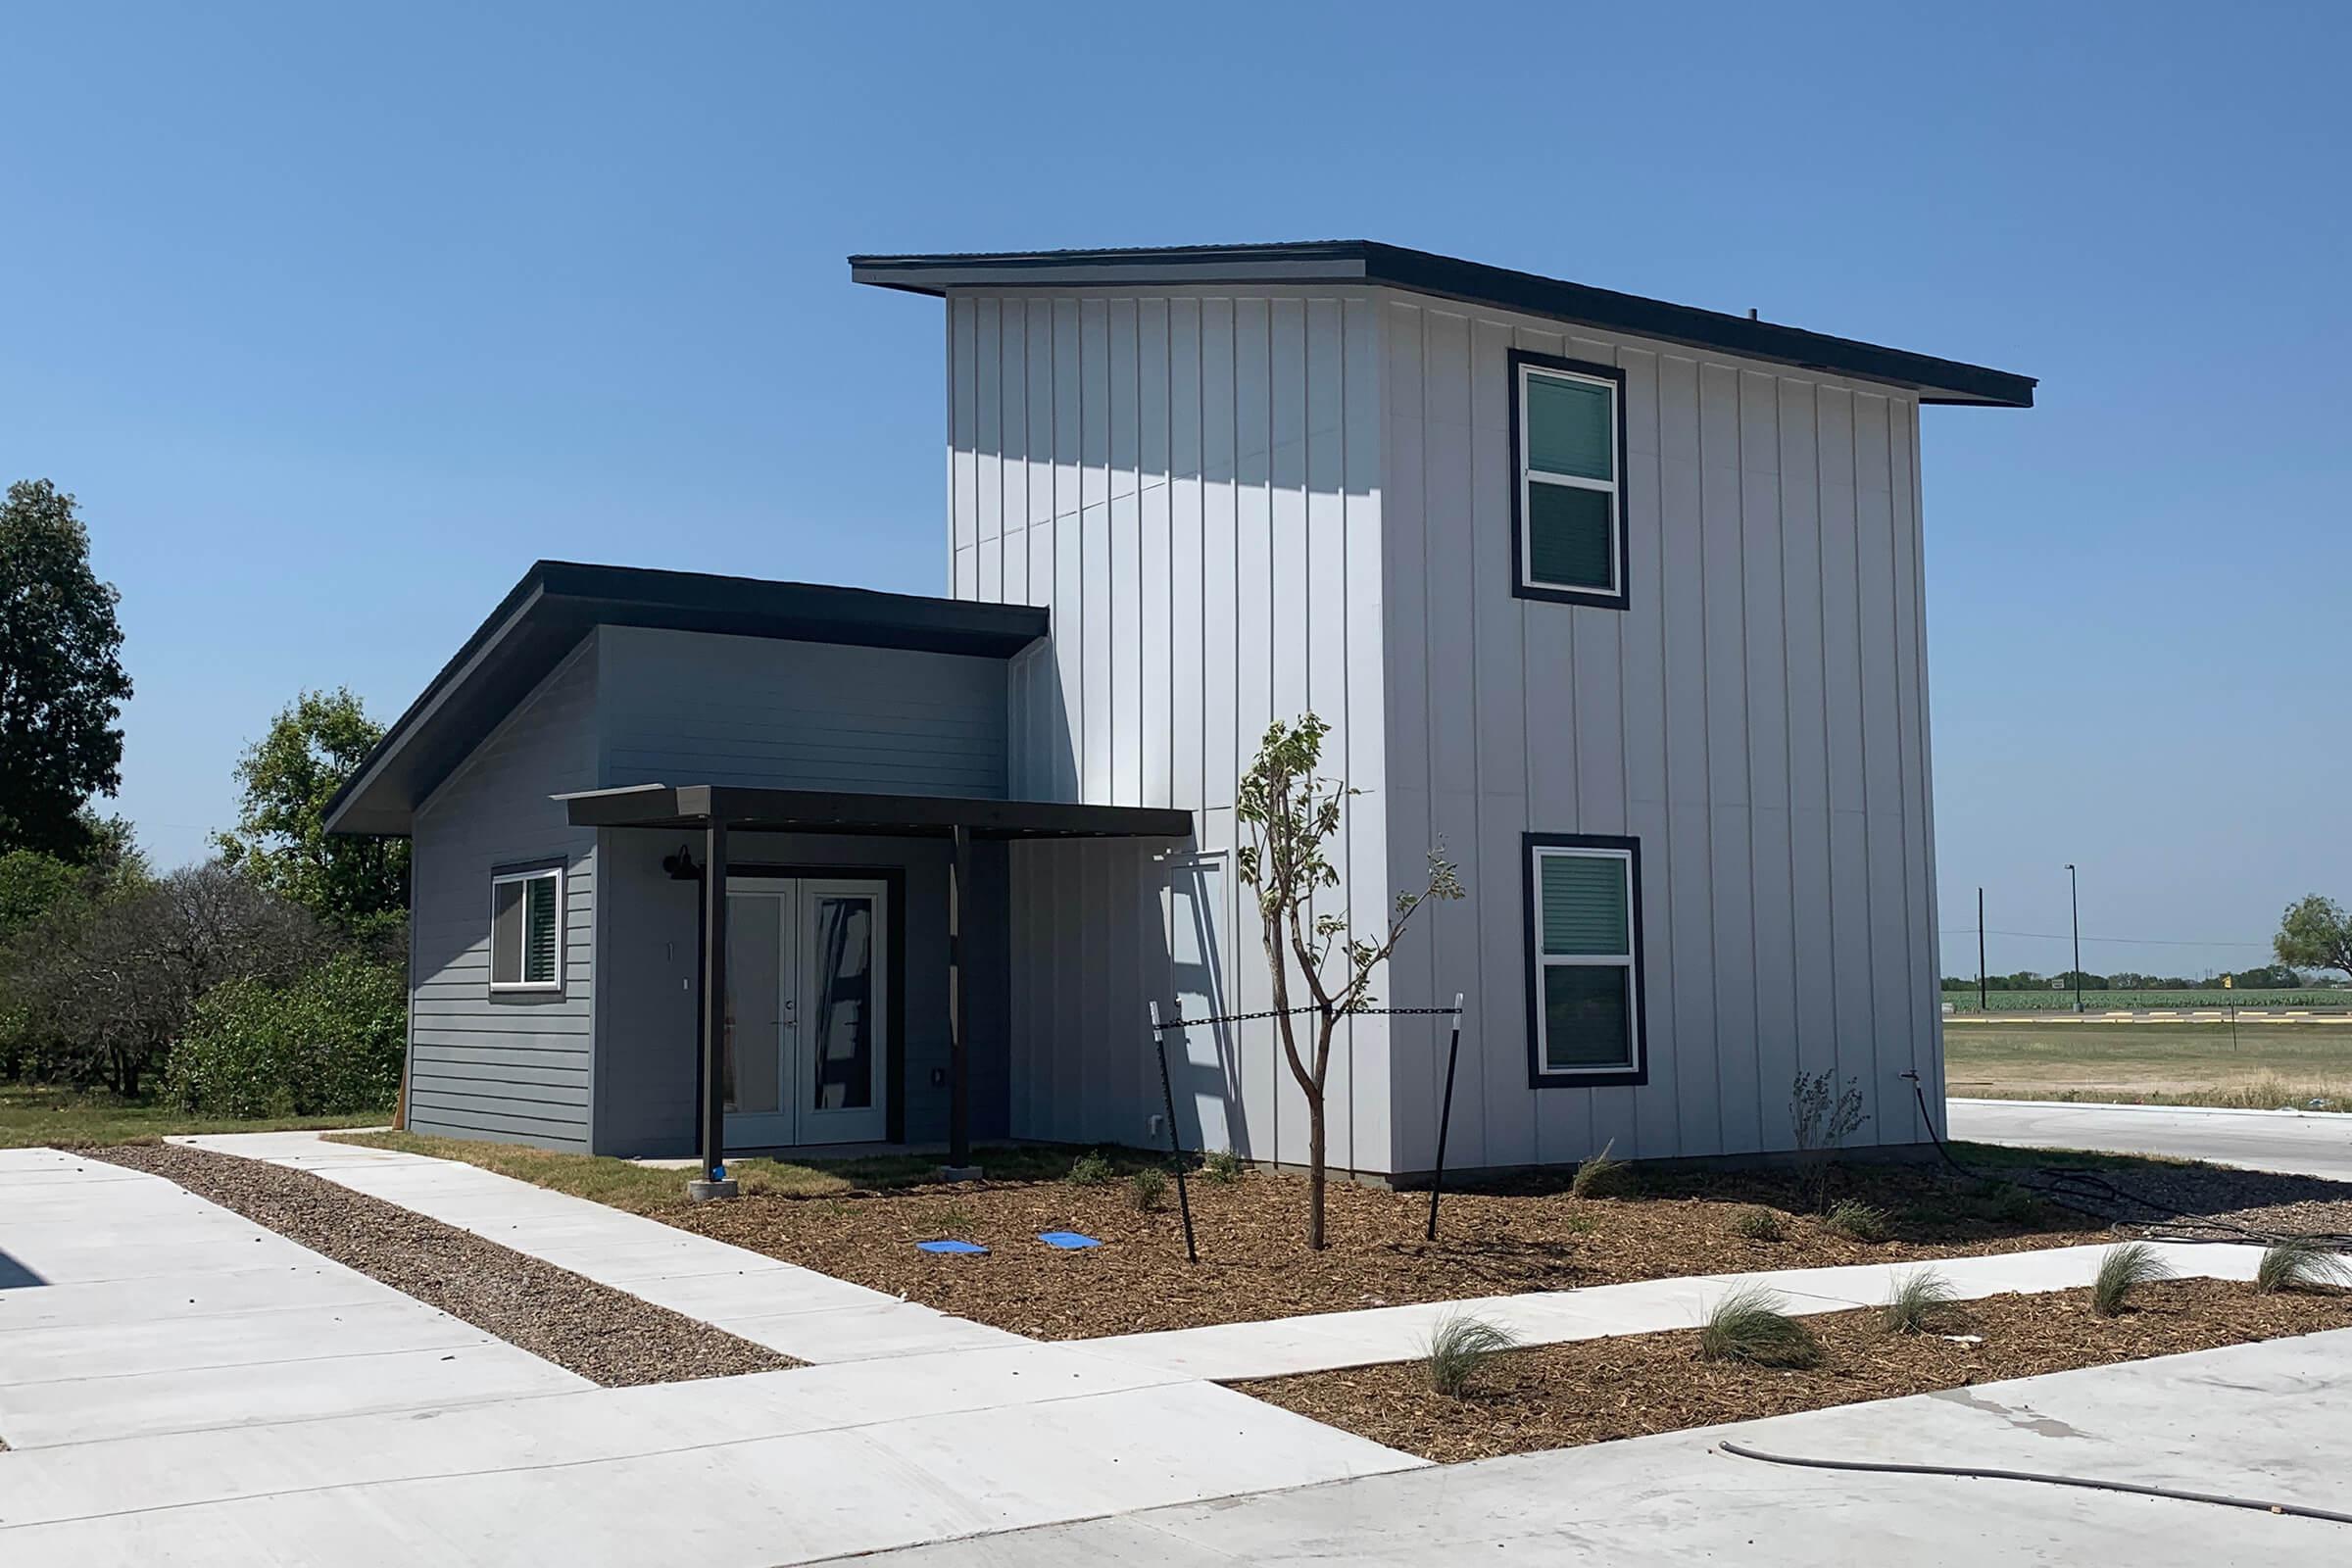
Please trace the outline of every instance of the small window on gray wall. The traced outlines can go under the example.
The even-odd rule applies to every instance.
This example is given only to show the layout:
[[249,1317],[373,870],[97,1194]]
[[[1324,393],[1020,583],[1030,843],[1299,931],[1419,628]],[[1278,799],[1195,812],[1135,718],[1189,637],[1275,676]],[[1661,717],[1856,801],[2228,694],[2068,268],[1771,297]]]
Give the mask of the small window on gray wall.
[[490,985],[494,991],[560,991],[563,962],[562,941],[563,872],[559,866],[498,875],[493,876]]
[[1640,1082],[1643,1073],[1638,844],[1625,838],[1529,835],[1527,883],[1530,988],[1531,1071],[1536,1082]]
[[1525,353],[1511,355],[1513,445],[1517,461],[1514,490],[1516,591],[1521,597],[1625,609],[1628,553],[1624,527],[1622,372],[1611,368]]

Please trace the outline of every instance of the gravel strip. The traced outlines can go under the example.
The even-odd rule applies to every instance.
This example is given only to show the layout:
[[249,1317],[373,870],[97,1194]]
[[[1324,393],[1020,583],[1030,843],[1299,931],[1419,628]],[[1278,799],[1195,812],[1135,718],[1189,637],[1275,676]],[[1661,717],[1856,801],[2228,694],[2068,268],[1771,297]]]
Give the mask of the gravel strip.
[[804,1363],[394,1204],[363,1195],[306,1172],[175,1144],[119,1146],[86,1151],[88,1156],[160,1176],[405,1294],[608,1388],[774,1371]]

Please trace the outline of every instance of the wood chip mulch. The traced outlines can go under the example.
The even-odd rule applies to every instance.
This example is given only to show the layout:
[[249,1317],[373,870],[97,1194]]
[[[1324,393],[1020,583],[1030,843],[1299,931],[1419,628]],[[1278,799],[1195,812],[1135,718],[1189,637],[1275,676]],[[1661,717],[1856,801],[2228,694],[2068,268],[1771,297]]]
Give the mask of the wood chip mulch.
[[721,1377],[798,1366],[791,1358],[450,1226],[302,1171],[178,1145],[151,1144],[86,1150],[86,1155],[159,1176],[481,1330],[609,1388]]
[[[1802,1318],[1823,1342],[1827,1355],[1816,1369],[1785,1371],[1698,1359],[1695,1330],[1633,1336],[1504,1352],[1482,1367],[1469,1394],[1453,1398],[1431,1391],[1421,1362],[1239,1383],[1241,1392],[1433,1461],[1452,1462],[1623,1439],[2316,1332],[2352,1326],[2352,1296],[2339,1290],[2263,1296],[2244,1283],[2197,1279],[2143,1286],[2133,1308],[2111,1320],[2090,1312],[2087,1290],[1995,1297],[1951,1306],[1929,1335],[1887,1335],[1874,1309]],[[1982,1344],[1957,1343],[1942,1336],[1982,1336]]]
[[[1823,1266],[2028,1250],[2113,1239],[2097,1222],[2051,1208],[2005,1219],[1971,1207],[1971,1191],[1930,1170],[1856,1166],[1839,1174],[1839,1196],[1859,1198],[1889,1212],[1892,1239],[1869,1244],[1829,1230],[1778,1172],[1643,1177],[1638,1198],[1578,1199],[1554,1182],[1445,1196],[1438,1243],[1423,1242],[1428,1196],[1335,1183],[1329,1191],[1327,1250],[1303,1247],[1304,1181],[1256,1171],[1222,1185],[1196,1178],[1191,1189],[1201,1262],[1188,1266],[1173,1191],[1155,1212],[1138,1211],[1125,1180],[1086,1187],[1059,1180],[935,1186],[836,1198],[751,1197],[659,1213],[671,1224],[1030,1337],[1061,1340],[1695,1274]],[[1734,1232],[1735,1217],[1756,1203],[1782,1214],[1784,1240],[1758,1243]],[[1083,1251],[1056,1251],[1034,1239],[1051,1229],[1076,1230],[1105,1244]],[[987,1245],[988,1256],[924,1254],[914,1242],[955,1238]]]

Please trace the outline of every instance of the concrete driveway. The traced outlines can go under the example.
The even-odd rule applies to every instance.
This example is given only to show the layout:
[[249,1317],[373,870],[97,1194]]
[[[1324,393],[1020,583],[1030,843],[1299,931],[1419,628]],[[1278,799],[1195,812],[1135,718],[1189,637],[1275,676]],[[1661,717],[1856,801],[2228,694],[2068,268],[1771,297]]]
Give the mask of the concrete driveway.
[[1949,1135],[1954,1139],[2009,1146],[2159,1154],[2352,1183],[2352,1113],[2235,1110],[1953,1099],[1948,1102]]
[[865,1560],[892,1568],[1218,1568],[1337,1563],[1442,1568],[1467,1563],[1679,1568],[1707,1563],[1768,1568],[1901,1563],[1906,1568],[2125,1562],[2140,1568],[2326,1564],[2352,1560],[2352,1526],[2206,1504],[2027,1483],[1794,1469],[1725,1455],[1714,1447],[1724,1437],[1773,1452],[1804,1456],[2062,1472],[2352,1511],[2352,1426],[2341,1413],[2352,1393],[2352,1330],[1684,1433],[1381,1477],[915,1548]]

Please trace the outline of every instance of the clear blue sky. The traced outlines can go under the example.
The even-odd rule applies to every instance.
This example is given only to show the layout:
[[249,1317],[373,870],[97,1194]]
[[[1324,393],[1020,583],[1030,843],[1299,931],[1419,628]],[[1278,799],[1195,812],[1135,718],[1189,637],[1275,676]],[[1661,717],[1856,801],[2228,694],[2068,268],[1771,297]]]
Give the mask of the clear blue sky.
[[[159,860],[185,861],[234,816],[232,762],[299,687],[349,683],[381,717],[397,713],[532,558],[552,556],[941,591],[941,327],[936,305],[847,284],[847,252],[1367,236],[2039,374],[2034,412],[1929,410],[1924,428],[1936,782],[1945,925],[1971,927],[1975,885],[1990,887],[1996,930],[2065,931],[2065,861],[2082,865],[2085,932],[2202,945],[2085,948],[2089,968],[2250,964],[2290,898],[2317,889],[2352,901],[2345,628],[2352,600],[2352,117],[2341,72],[2352,38],[2343,7],[1753,7],[1676,13],[1622,6],[1296,8],[502,7],[18,7],[0,24],[0,476],[48,475],[82,498],[101,570],[121,587],[134,698],[121,802]],[[1995,937],[1993,966],[2064,967],[2064,944]],[[1946,969],[1973,967],[1973,938],[1946,936]]]

